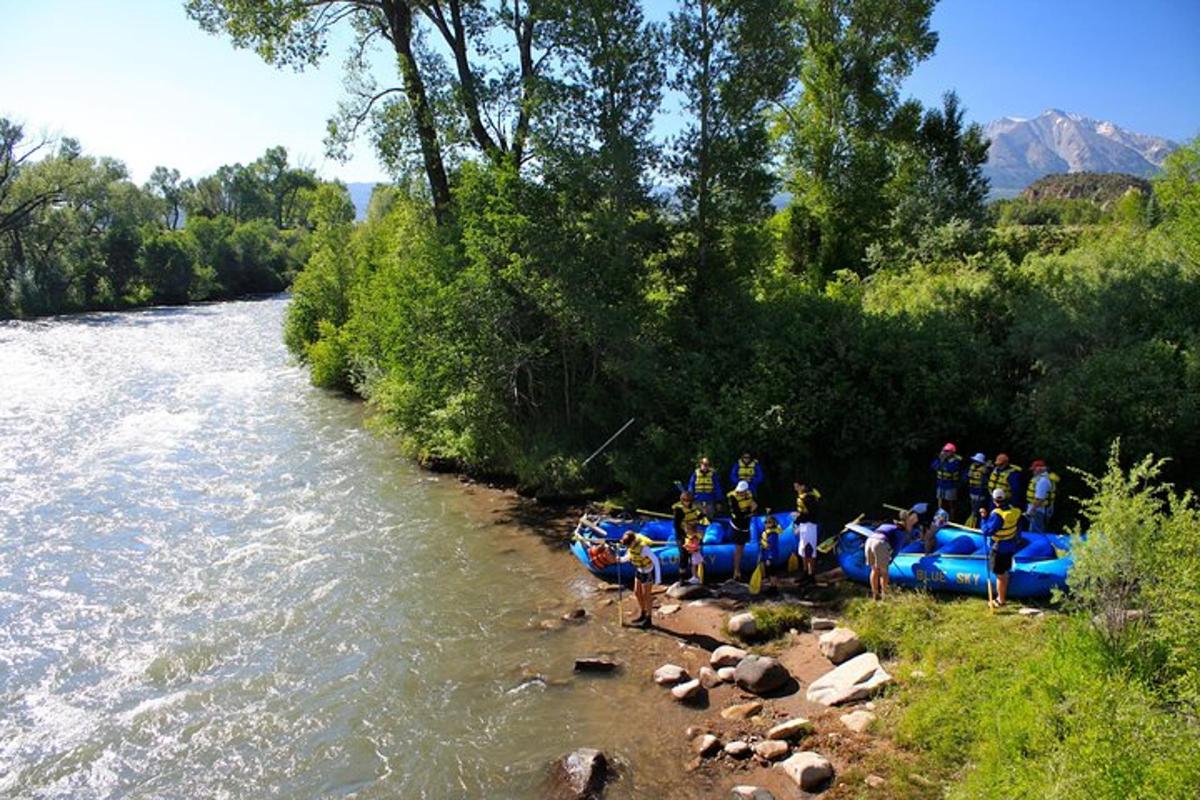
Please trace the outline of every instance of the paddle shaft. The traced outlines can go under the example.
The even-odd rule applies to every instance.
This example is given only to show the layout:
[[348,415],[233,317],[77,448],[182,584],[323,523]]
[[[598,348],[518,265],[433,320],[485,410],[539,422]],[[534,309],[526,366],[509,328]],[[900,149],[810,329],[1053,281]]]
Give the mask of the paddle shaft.
[[589,462],[602,452],[617,438],[634,423],[635,418],[630,418],[624,425],[607,440],[594,452],[582,462],[582,466],[586,466]]

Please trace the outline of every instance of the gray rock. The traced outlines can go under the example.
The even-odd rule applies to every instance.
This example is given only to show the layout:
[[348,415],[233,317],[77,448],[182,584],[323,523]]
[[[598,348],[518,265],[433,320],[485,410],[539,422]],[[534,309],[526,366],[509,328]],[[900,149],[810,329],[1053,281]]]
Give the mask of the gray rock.
[[868,698],[893,681],[893,677],[880,666],[877,656],[872,653],[864,653],[842,664],[819,678],[808,687],[806,697],[809,701],[831,706]]
[[661,616],[668,616],[677,613],[681,607],[679,604],[667,604],[660,607],[659,612]]
[[874,789],[879,789],[886,785],[886,781],[883,777],[872,774],[866,777],[865,780],[866,785]]
[[676,583],[669,587],[666,593],[668,597],[673,599],[684,600],[706,596],[708,592],[705,586],[698,584]]
[[730,633],[744,639],[753,637],[757,632],[757,625],[753,614],[747,612],[734,615],[728,620],[728,629]]
[[740,661],[748,655],[746,650],[728,645],[723,645],[716,648],[711,655],[710,660],[710,665],[715,669],[719,669],[723,667],[736,667]]
[[664,664],[657,669],[653,674],[653,678],[656,684],[661,685],[673,685],[689,679],[688,671],[680,666],[673,664]]
[[707,689],[714,688],[722,683],[720,676],[713,670],[709,667],[705,666],[699,670],[699,679],[703,687]]
[[787,684],[791,677],[786,668],[775,659],[765,656],[749,655],[738,663],[735,672],[735,682],[739,688],[757,694],[764,694],[775,690]]
[[574,663],[574,670],[577,672],[611,672],[617,670],[620,666],[619,662],[603,657],[595,656],[577,658]]
[[733,720],[744,720],[761,712],[763,707],[763,703],[759,701],[751,701],[751,702],[729,706],[721,711],[721,716],[726,719]]
[[676,700],[685,701],[693,699],[700,695],[703,690],[698,680],[693,679],[674,686],[671,690],[672,695]]
[[703,757],[708,756],[721,749],[721,742],[717,737],[711,734],[704,734],[697,737],[692,741],[691,745],[694,752]]
[[865,650],[856,633],[848,628],[835,628],[820,636],[818,644],[822,654],[835,664],[840,664],[861,653]]
[[1040,609],[1029,607],[1022,607],[1018,609],[1018,615],[1029,617],[1039,617],[1043,616],[1043,611]]
[[864,733],[876,719],[876,715],[870,711],[864,710],[858,710],[841,716],[840,719],[843,725],[853,731],[859,733]]
[[751,751],[750,745],[744,741],[738,740],[727,743],[724,747],[725,754],[735,758],[743,758],[749,755]]
[[768,761],[775,761],[786,757],[790,751],[790,747],[785,741],[775,740],[765,740],[757,743],[752,747],[756,755]]
[[734,683],[736,671],[735,666],[730,666],[728,667],[723,667],[717,670],[717,674],[721,681],[727,683]]
[[732,786],[730,800],[776,800],[771,792],[766,789],[760,787],[745,785]]
[[793,755],[785,761],[778,765],[802,790],[810,792],[817,790],[827,782],[834,774],[833,768],[829,761],[819,754],[811,751],[804,751]]
[[814,731],[813,723],[807,719],[798,717],[778,724],[771,728],[767,734],[767,739],[778,740],[788,740],[805,737]]
[[813,617],[810,624],[812,630],[818,631],[833,630],[836,626],[836,622],[834,619],[821,617]]
[[581,748],[558,759],[552,766],[545,796],[545,800],[598,800],[603,794],[605,786],[609,778],[609,771],[607,759],[601,751],[589,748]]

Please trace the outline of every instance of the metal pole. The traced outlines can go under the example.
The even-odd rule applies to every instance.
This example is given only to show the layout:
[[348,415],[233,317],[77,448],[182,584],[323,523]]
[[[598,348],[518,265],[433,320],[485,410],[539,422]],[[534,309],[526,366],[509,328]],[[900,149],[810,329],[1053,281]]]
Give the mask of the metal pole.
[[602,445],[586,459],[582,462],[582,466],[586,466],[587,464],[604,450],[630,426],[634,423],[635,418],[631,418]]

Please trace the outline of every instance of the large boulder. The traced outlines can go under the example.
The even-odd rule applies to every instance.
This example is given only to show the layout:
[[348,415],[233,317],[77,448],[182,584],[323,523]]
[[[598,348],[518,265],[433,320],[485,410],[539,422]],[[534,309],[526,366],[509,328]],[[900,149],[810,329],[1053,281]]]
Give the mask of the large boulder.
[[757,633],[757,624],[754,615],[748,612],[737,614],[731,617],[727,624],[728,629],[731,634],[743,639],[748,639],[754,637]]
[[603,795],[605,786],[609,778],[609,771],[607,759],[601,751],[589,748],[581,748],[560,758],[552,765],[544,800],[597,800]]
[[765,694],[780,688],[787,684],[791,677],[786,668],[774,658],[755,655],[749,655],[738,663],[735,672],[735,683],[739,688],[757,694]]
[[880,666],[877,656],[873,653],[864,653],[842,664],[814,681],[807,689],[806,696],[809,701],[831,706],[868,698],[893,681],[893,677]]
[[686,669],[680,666],[673,664],[664,664],[657,669],[653,674],[653,678],[656,684],[661,685],[672,685],[686,680],[690,677]]
[[818,645],[823,655],[835,664],[840,664],[857,655],[864,652],[865,648],[854,631],[839,627],[820,635]]
[[746,650],[728,645],[723,645],[716,648],[711,655],[710,660],[710,665],[715,669],[720,669],[724,667],[736,667],[740,661],[748,655]]
[[778,765],[802,790],[809,792],[815,791],[824,785],[833,775],[833,768],[829,761],[818,753],[805,751],[793,755]]

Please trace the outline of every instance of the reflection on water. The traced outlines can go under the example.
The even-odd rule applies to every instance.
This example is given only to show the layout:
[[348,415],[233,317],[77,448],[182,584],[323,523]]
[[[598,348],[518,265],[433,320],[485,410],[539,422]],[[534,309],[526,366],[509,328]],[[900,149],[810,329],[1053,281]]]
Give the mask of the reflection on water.
[[[546,631],[538,623],[566,611],[593,590],[565,555],[513,522],[502,498],[421,474],[363,428],[359,404],[311,389],[278,343],[284,299],[0,324],[0,796],[73,797],[522,797],[534,794],[549,760],[574,746],[604,747],[627,765],[614,796],[667,796],[683,765],[677,733],[661,743],[646,722],[654,717],[679,732],[689,719],[648,685],[648,670],[677,650],[672,640],[615,629],[615,610],[583,626]],[[574,678],[570,666],[579,653],[616,651],[620,644],[637,645],[628,670],[617,678]]]

